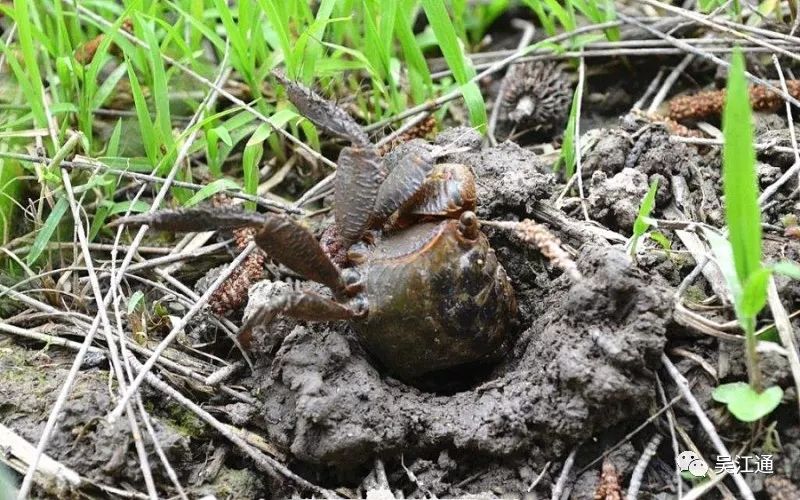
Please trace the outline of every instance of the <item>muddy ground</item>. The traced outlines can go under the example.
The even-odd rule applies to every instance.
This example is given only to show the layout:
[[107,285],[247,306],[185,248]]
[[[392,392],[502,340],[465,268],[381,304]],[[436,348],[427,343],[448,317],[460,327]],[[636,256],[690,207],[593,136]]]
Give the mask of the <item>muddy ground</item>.
[[[387,376],[347,324],[313,324],[280,318],[255,336],[254,370],[242,369],[225,382],[255,398],[251,405],[183,378],[161,374],[222,421],[262,436],[272,454],[303,478],[350,497],[380,488],[382,467],[393,493],[403,496],[549,498],[569,453],[579,450],[563,495],[578,499],[595,498],[605,452],[620,485],[627,485],[649,442],[661,436],[642,483],[640,498],[676,498],[672,430],[681,429],[708,458],[716,453],[686,400],[673,401],[667,412],[647,421],[679,394],[662,365],[662,354],[669,354],[730,449],[774,456],[774,475],[744,475],[757,498],[792,498],[800,479],[800,427],[797,422],[795,390],[785,357],[773,352],[763,353],[762,361],[768,380],[785,388],[784,404],[761,424],[750,426],[735,422],[709,395],[717,383],[745,377],[741,340],[708,336],[676,319],[674,294],[696,264],[673,225],[659,229],[672,246],[665,249],[649,239],[633,258],[623,247],[651,181],[660,181],[653,217],[665,221],[692,221],[722,226],[719,148],[676,142],[664,125],[621,110],[629,108],[635,91],[589,81],[582,153],[584,203],[572,190],[562,197],[566,180],[551,171],[551,157],[509,140],[491,148],[472,130],[456,126],[443,131],[431,142],[463,149],[438,161],[465,163],[478,175],[479,217],[485,220],[513,221],[532,218],[545,223],[573,255],[583,279],[573,281],[526,243],[496,228],[484,228],[516,291],[519,312],[499,362],[429,376],[411,385]],[[215,495],[219,498],[279,497],[306,493],[290,480],[278,481],[259,470],[232,445],[185,408],[144,385],[142,400],[151,416],[157,439],[191,496]],[[107,361],[101,353],[87,359],[47,453],[96,483],[144,490],[137,457],[125,420],[110,428],[103,419],[112,408]],[[0,422],[35,444],[74,353],[2,335],[0,339]],[[798,240],[784,234],[786,216],[797,215],[796,195],[788,184],[776,193],[765,214],[767,260],[797,259]],[[232,361],[238,356],[209,322],[211,312],[202,313],[179,341],[183,350],[194,344],[214,345],[214,354]],[[771,185],[794,161],[792,154],[766,149],[759,153],[761,188]],[[756,142],[789,145],[786,119],[774,114],[758,114]],[[251,287],[249,310],[297,280],[271,264],[272,278]],[[707,276],[700,276],[685,291],[689,303],[698,307],[717,290]],[[800,286],[780,278],[779,292],[789,313],[800,308]],[[718,323],[733,320],[729,308],[704,308]],[[40,490],[42,496],[66,494],[63,485],[52,484]],[[9,318],[21,307],[7,299],[1,305]],[[169,491],[169,478],[155,466],[156,481]],[[597,95],[609,95],[602,106],[591,107]],[[151,463],[159,462],[145,436]],[[708,67],[689,69],[708,76]],[[319,220],[318,233],[331,220]],[[685,493],[693,484],[682,478]],[[179,313],[185,306],[167,303]],[[79,337],[80,330],[59,333]],[[229,316],[238,323],[240,311]]]

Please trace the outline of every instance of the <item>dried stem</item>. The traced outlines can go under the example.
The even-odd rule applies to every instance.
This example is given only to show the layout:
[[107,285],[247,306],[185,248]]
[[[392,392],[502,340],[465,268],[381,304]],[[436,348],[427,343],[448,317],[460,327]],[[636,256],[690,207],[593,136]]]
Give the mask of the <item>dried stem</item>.
[[521,240],[538,248],[541,253],[555,266],[563,270],[574,282],[582,281],[582,276],[579,271],[576,264],[569,254],[561,246],[561,241],[544,226],[528,219],[518,222],[496,221],[481,221],[485,225],[511,231]]

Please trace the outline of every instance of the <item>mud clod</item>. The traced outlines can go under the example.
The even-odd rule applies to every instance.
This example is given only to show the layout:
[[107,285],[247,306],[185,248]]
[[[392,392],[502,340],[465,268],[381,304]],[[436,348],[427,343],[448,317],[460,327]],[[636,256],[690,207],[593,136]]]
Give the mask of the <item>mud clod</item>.
[[[104,483],[111,477],[134,484],[144,485],[127,420],[123,418],[114,426],[105,425],[104,417],[114,406],[108,387],[107,373],[99,369],[80,371],[73,389],[46,450],[48,455],[85,477]],[[12,429],[31,443],[37,443],[42,432],[50,409],[55,401],[72,360],[68,353],[58,351],[36,354],[10,342],[2,342],[0,350],[0,386],[3,392],[3,403],[0,407],[0,422]],[[159,442],[174,466],[179,469],[190,457],[189,440],[174,430],[161,419],[153,417],[152,422]],[[148,436],[144,436],[151,463],[156,465],[160,460],[154,452]],[[169,481],[163,471],[155,468],[154,473],[158,478]]]
[[592,247],[584,249],[579,264],[586,281],[572,286],[557,279],[548,301],[549,311],[521,335],[518,355],[507,358],[484,384],[448,397],[427,393],[381,376],[346,327],[299,326],[287,337],[270,366],[263,365],[255,378],[261,380],[264,403],[264,425],[270,436],[302,461],[345,468],[359,466],[376,454],[427,454],[448,449],[499,457],[518,456],[535,447],[555,456],[598,431],[645,411],[652,400],[652,372],[662,351],[668,304],[665,291],[651,285],[620,250]]
[[603,171],[595,171],[592,177],[590,195],[588,199],[589,207],[589,213],[593,220],[601,221],[609,227],[629,232],[632,228],[638,213],[639,206],[648,190],[648,181],[647,176],[637,170],[626,168],[609,178]]

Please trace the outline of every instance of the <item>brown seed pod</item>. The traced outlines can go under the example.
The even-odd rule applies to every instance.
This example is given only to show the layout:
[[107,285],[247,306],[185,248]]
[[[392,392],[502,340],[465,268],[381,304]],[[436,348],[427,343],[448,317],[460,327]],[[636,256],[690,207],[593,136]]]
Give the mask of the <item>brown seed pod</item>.
[[436,120],[433,115],[429,115],[428,117],[404,133],[401,134],[393,140],[379,148],[379,153],[382,157],[399,145],[414,139],[423,139],[429,136],[436,128]]
[[611,461],[606,458],[603,463],[602,470],[599,483],[595,491],[594,500],[621,500],[622,496],[619,476],[615,467]]
[[[713,90],[700,92],[696,94],[679,96],[672,99],[669,104],[669,118],[679,122],[687,120],[702,120],[721,115],[725,100],[725,90]],[[784,101],[782,97],[773,91],[762,85],[750,86],[750,104],[755,111],[775,112],[783,105]],[[788,92],[792,97],[800,98],[800,80],[788,80],[787,85]]]
[[[212,295],[209,300],[209,306],[215,314],[221,315],[231,311],[238,310],[246,304],[250,286],[262,276],[266,260],[265,253],[259,248],[255,248],[242,263]],[[243,227],[233,230],[236,247],[241,251],[252,241],[257,230],[252,227]]]
[[533,61],[513,65],[506,76],[507,85],[502,104],[505,118],[518,130],[529,129],[548,131],[559,130],[568,116],[573,94],[570,80],[561,68],[552,62]]

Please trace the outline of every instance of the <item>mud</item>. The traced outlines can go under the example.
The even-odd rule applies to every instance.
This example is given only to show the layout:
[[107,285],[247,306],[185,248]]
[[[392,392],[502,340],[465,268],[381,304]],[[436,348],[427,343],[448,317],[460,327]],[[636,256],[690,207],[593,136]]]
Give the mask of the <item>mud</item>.
[[[89,479],[108,484],[111,480],[143,485],[143,480],[127,420],[123,418],[114,426],[106,425],[103,419],[114,407],[108,385],[108,373],[103,369],[95,367],[79,371],[74,387],[55,428],[46,451],[48,455]],[[0,383],[3,393],[3,400],[0,409],[0,421],[31,443],[37,443],[73,359],[71,353],[58,350],[29,350],[0,336]],[[158,441],[173,465],[179,469],[187,465],[192,456],[189,449],[189,438],[160,418],[154,417],[152,421]],[[157,464],[159,460],[148,438],[144,438],[151,464]],[[168,482],[167,476],[154,467],[154,474],[157,480]]]
[[[253,378],[263,401],[263,426],[269,438],[302,462],[346,470],[370,464],[375,456],[432,457],[440,462],[443,453],[509,462],[520,468],[528,456],[556,458],[596,433],[645,413],[654,400],[653,375],[664,345],[670,307],[666,289],[636,269],[622,250],[593,246],[582,247],[578,264],[585,279],[574,284],[543,266],[525,250],[509,245],[498,253],[516,288],[531,290],[534,282],[539,294],[523,293],[518,296],[527,321],[506,357],[472,386],[451,394],[424,391],[381,375],[346,324],[294,326],[272,358],[263,358]],[[460,161],[471,165],[478,175],[481,194],[480,216],[498,219],[526,216],[537,196],[549,197],[554,181],[533,155],[510,143],[493,148],[459,153],[442,161]]]

